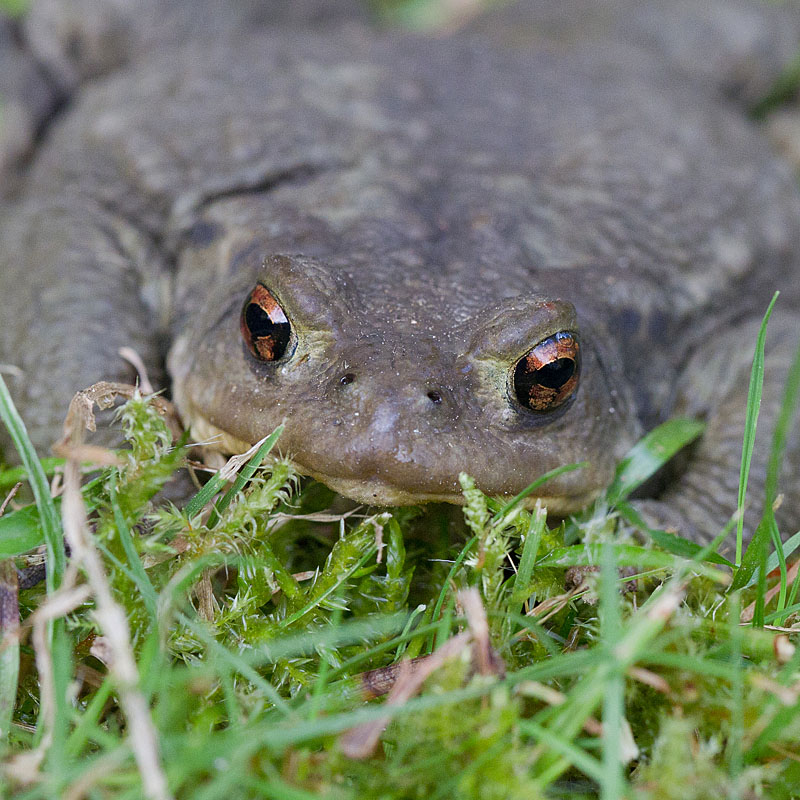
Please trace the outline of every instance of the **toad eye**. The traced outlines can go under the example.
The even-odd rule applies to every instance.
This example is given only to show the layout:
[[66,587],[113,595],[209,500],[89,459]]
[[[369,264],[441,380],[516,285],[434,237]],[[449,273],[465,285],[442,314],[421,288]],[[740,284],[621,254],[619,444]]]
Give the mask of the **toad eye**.
[[265,286],[258,284],[247,297],[243,306],[240,319],[240,328],[244,341],[252,355],[260,361],[269,362],[277,361],[286,353],[291,337],[291,326],[281,306]]
[[580,366],[579,344],[575,335],[569,332],[559,332],[542,341],[516,363],[513,375],[513,386],[516,397],[520,404],[537,413],[545,413],[553,411],[560,407],[572,397],[578,386]]

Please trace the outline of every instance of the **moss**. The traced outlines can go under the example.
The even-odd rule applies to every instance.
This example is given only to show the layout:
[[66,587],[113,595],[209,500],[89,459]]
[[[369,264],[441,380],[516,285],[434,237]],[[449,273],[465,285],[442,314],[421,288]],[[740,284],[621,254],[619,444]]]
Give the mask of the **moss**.
[[[604,500],[575,520],[550,528],[542,512],[502,507],[463,477],[465,508],[403,509],[314,517],[332,499],[329,491],[297,478],[285,460],[266,460],[240,490],[217,483],[218,495],[179,506],[155,502],[167,479],[183,468],[183,447],[172,443],[160,415],[145,398],[133,398],[119,415],[129,444],[121,465],[87,476],[84,492],[96,544],[114,596],[128,619],[139,684],[149,703],[161,766],[176,797],[507,798],[625,796],[633,798],[792,797],[797,782],[796,743],[800,730],[794,683],[800,661],[789,640],[762,628],[740,626],[739,612],[774,579],[732,593],[728,567],[687,558],[684,545],[638,544],[629,522],[622,532],[612,505]],[[6,771],[5,795],[30,798],[58,796],[91,777],[104,797],[143,796],[142,775],[125,753],[128,715],[95,645],[102,630],[92,596],[69,612],[55,651],[37,654],[53,660],[60,690],[55,738],[41,769],[27,773],[28,787]],[[418,695],[387,707],[365,698],[363,673],[431,652],[470,628],[459,592],[477,589],[488,623],[488,640],[495,652],[487,674],[477,674],[483,645],[472,643],[430,675]],[[31,725],[42,725],[41,691],[30,644],[21,647],[14,724],[5,744],[7,767],[36,747]],[[389,716],[375,753],[363,761],[343,756],[340,734],[383,711]],[[21,606],[26,615],[44,603],[41,587],[22,591]],[[632,582],[616,569],[631,562],[646,575]],[[672,425],[649,436],[684,436]],[[629,728],[635,747],[619,747]],[[567,572],[577,570],[579,587]]]

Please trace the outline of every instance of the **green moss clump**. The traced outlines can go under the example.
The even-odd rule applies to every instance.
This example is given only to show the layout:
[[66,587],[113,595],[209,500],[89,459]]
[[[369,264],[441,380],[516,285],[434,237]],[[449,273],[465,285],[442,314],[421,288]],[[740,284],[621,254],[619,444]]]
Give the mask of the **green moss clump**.
[[[738,615],[773,579],[734,592],[729,589],[729,567],[688,557],[697,551],[668,537],[644,544],[621,532],[612,505],[604,500],[577,519],[549,528],[543,510],[505,506],[481,494],[468,476],[461,477],[466,506],[334,514],[326,510],[331,492],[298,478],[288,462],[257,453],[249,479],[230,485],[214,476],[200,494],[175,505],[157,500],[185,462],[184,444],[172,442],[162,417],[146,398],[134,397],[119,415],[128,444],[120,465],[88,475],[84,491],[94,538],[116,601],[128,617],[140,689],[148,699],[160,765],[175,797],[507,798],[568,797],[692,798],[749,796],[794,797],[799,780],[795,752],[800,720],[792,694],[800,659],[789,638],[756,626],[741,627]],[[98,624],[92,598],[73,610],[55,640],[56,727],[47,760],[25,788],[11,772],[3,773],[5,795],[31,798],[59,796],[90,779],[104,797],[142,796],[142,775],[126,753],[127,719],[115,684],[97,655]],[[399,703],[367,698],[368,670],[386,671],[402,659],[425,656],[471,628],[458,593],[477,589],[488,621],[490,674],[478,674],[486,643],[469,643],[428,678],[418,695]],[[34,750],[41,698],[32,647],[24,642],[15,661],[20,669],[11,731],[4,743],[7,765]],[[350,760],[341,751],[340,734],[385,713],[387,726],[371,758]],[[41,587],[22,591],[21,606],[26,615],[45,602]],[[90,774],[101,761],[112,766]],[[768,619],[775,600],[763,606]]]

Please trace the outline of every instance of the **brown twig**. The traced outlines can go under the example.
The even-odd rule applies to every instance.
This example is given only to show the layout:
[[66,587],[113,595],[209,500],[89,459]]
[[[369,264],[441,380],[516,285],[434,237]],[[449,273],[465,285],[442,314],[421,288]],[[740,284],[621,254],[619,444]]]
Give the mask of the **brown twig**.
[[[469,629],[453,637],[431,654],[402,662],[362,674],[360,681],[365,697],[369,699],[388,693],[386,706],[402,706],[419,691],[426,679],[448,661],[460,654],[471,644],[473,664],[477,672],[483,675],[503,675],[504,663],[490,646],[488,625],[482,601],[476,589],[471,588],[458,593],[457,600],[467,618]],[[353,728],[340,736],[340,746],[347,757],[358,759],[366,758],[373,753],[382,732],[392,718],[388,714]]]
[[198,613],[201,618],[208,622],[213,622],[215,615],[215,601],[211,579],[213,574],[214,570],[209,568],[204,570],[199,581],[195,585],[194,590],[198,605]]
[[[395,682],[386,701],[386,707],[402,706],[418,692],[427,678],[449,660],[457,656],[467,648],[473,638],[471,632],[465,631],[452,638],[432,654],[421,660],[412,668],[409,661],[401,662]],[[391,715],[386,715],[353,728],[346,732],[340,737],[339,744],[344,754],[350,758],[361,759],[369,757],[374,751],[381,734],[391,720]]]
[[358,677],[361,688],[361,692],[365,699],[373,699],[388,694],[397,682],[402,670],[409,669],[413,673],[422,664],[429,659],[430,655],[424,655],[408,660],[408,659],[362,673]]
[[10,504],[22,485],[22,482],[20,481],[12,488],[0,505],[0,517],[2,517],[7,509],[8,505]]

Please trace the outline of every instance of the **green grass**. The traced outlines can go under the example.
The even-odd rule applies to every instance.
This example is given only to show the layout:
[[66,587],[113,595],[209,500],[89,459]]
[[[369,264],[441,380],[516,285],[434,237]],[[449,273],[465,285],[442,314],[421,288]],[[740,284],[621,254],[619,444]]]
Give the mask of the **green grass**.
[[[666,531],[635,534],[636,513],[627,497],[703,429],[692,420],[673,420],[648,434],[621,463],[615,480],[595,508],[559,527],[547,527],[543,510],[485,498],[463,475],[465,506],[369,512],[340,519],[324,513],[333,495],[319,484],[299,481],[287,463],[267,456],[280,431],[266,440],[228,481],[212,479],[183,508],[153,504],[153,498],[184,460],[157,411],[143,398],[132,399],[120,412],[129,445],[121,465],[84,476],[84,486],[55,504],[4,385],[0,382],[0,411],[25,462],[36,506],[7,513],[15,526],[0,529],[0,617],[9,635],[0,653],[0,794],[5,797],[348,798],[691,798],[800,797],[800,692],[796,683],[800,655],[787,636],[764,625],[793,626],[800,605],[785,562],[798,538],[777,549],[770,511],[739,567]],[[57,566],[46,586],[20,592],[21,638],[13,637],[13,570],[32,540],[59,554],[62,509],[74,538],[79,495],[88,507],[87,549],[72,557],[83,577]],[[360,675],[417,655],[435,654],[447,643],[458,650],[402,701],[367,700]],[[789,376],[781,419],[773,439],[773,464],[779,459],[800,388],[800,356]],[[375,720],[387,725],[371,754],[355,760],[346,754]],[[755,434],[761,371],[755,368],[743,451]],[[581,587],[566,588],[567,570],[585,567]],[[487,627],[467,602],[470,589],[479,596]],[[741,625],[741,611],[754,602],[753,622]],[[767,601],[766,591],[777,583],[782,589]]]
[[10,16],[15,17],[22,16],[28,8],[30,4],[30,0],[0,0],[0,12],[4,13]]
[[[646,436],[620,464],[615,481],[593,509],[559,527],[548,527],[544,511],[485,498],[464,475],[465,508],[372,510],[339,520],[325,514],[333,495],[319,484],[299,481],[287,463],[267,459],[278,434],[267,439],[230,482],[213,478],[181,508],[152,503],[156,494],[184,463],[156,410],[140,398],[127,404],[121,415],[130,448],[123,466],[86,474],[81,492],[91,526],[91,550],[76,577],[63,557],[62,498],[51,498],[47,482],[64,461],[38,458],[1,382],[0,411],[25,467],[0,470],[0,498],[23,479],[33,504],[7,510],[0,520],[0,661],[0,798],[277,798],[281,800],[403,798],[593,798],[642,800],[800,797],[800,651],[795,650],[796,634],[770,630],[768,624],[798,630],[800,580],[790,580],[790,559],[800,535],[782,541],[772,511],[780,459],[800,389],[800,355],[788,377],[783,412],[774,433],[763,519],[747,550],[735,519],[729,534],[740,543],[733,563],[674,534],[645,528],[629,498],[636,488],[703,431],[694,420],[673,420]],[[363,696],[362,673],[435,652],[466,630],[474,639],[432,673],[418,694],[395,705]],[[21,636],[15,636],[14,565],[23,566],[39,545],[48,549],[48,583],[19,593]],[[758,416],[763,336],[756,349],[742,460],[740,503],[744,503]],[[442,24],[441,5],[376,0],[387,19],[417,26]],[[372,756],[354,760],[343,753],[346,732],[383,718],[389,721]],[[489,642],[505,668],[475,669],[486,641],[463,605],[469,589],[477,591],[486,614]],[[113,636],[114,666],[99,660],[98,636]],[[568,571],[588,566],[583,587],[565,589]],[[775,88],[776,98],[796,85],[796,70]],[[22,12],[24,0],[0,0],[0,9]],[[742,625],[742,610],[754,604],[752,620]]]
[[418,30],[445,28],[460,24],[483,12],[488,8],[505,4],[508,0],[435,0],[365,0],[365,4],[371,11],[378,21],[387,25],[395,25]]

